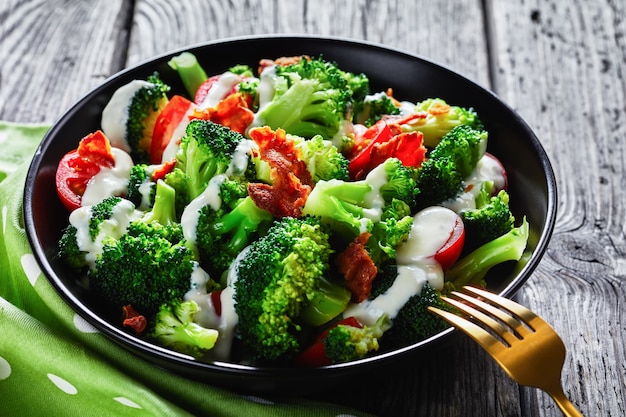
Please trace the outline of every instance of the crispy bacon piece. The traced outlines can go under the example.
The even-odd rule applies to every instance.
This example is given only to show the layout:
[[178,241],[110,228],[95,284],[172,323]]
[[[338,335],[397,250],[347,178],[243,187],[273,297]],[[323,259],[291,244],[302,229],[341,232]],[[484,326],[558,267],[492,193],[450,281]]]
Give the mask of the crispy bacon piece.
[[311,191],[313,184],[311,174],[307,169],[305,163],[298,158],[298,152],[291,141],[287,140],[285,131],[281,129],[273,131],[268,127],[250,129],[249,136],[259,145],[260,157],[270,165],[272,184],[252,183],[248,184],[248,193],[257,206],[270,212],[276,217],[299,217],[307,198]]
[[138,336],[145,330],[147,325],[147,321],[145,317],[137,312],[131,305],[127,305],[122,307],[125,315],[125,319],[123,321],[123,326],[132,328]]
[[249,109],[248,104],[241,93],[237,92],[231,94],[223,99],[214,107],[201,110],[195,110],[190,117],[192,119],[200,119],[209,120],[227,127],[244,135],[247,128],[254,119],[254,113]]
[[378,272],[377,268],[366,249],[365,246],[371,234],[369,233],[361,233],[354,241],[350,243],[346,249],[337,256],[336,261],[340,272],[346,280],[346,286],[352,294],[352,301],[358,303],[366,300],[369,296],[371,291],[372,283]]
[[264,68],[275,65],[282,66],[286,66],[297,63],[304,57],[305,59],[310,60],[310,56],[304,55],[300,55],[298,56],[280,57],[273,60],[271,59],[261,59],[259,63],[258,73],[261,74]]

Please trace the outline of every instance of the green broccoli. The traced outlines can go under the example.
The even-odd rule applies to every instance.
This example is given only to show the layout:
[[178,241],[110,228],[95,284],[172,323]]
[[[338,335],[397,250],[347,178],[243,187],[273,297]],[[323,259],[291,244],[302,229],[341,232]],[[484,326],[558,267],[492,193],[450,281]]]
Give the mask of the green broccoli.
[[185,52],[173,57],[168,61],[168,65],[173,69],[176,70],[187,92],[191,98],[194,98],[197,90],[208,78],[208,77],[203,68],[199,63],[196,56],[190,52]]
[[[298,321],[298,317],[303,309],[323,291],[329,291],[333,293],[338,284],[328,286],[322,285],[323,279],[329,270],[329,258],[332,251],[328,235],[317,218],[306,216],[299,218],[286,217],[275,221],[264,236],[253,242],[238,260],[236,265],[237,277],[232,284],[234,289],[235,310],[239,318],[238,327],[239,337],[255,359],[270,361],[288,358],[300,350],[299,334],[302,328]],[[317,305],[324,307],[323,303]]]
[[274,72],[264,71],[261,75],[261,84],[264,77],[273,77],[274,93],[272,99],[257,112],[254,125],[259,126],[267,125],[273,129],[282,128],[288,133],[307,138],[311,138],[316,135],[320,135],[325,139],[330,140],[339,132],[343,124],[349,117],[353,101],[353,87],[362,86],[363,82],[355,82],[354,75],[343,71],[334,63],[326,61],[321,58],[308,59],[304,57],[296,63],[285,66],[276,66]]
[[193,199],[200,195],[214,176],[225,173],[228,169],[238,145],[244,138],[241,134],[219,124],[205,120],[193,120],[187,125],[185,137],[183,136],[177,156],[177,166],[188,176],[188,186],[189,198]]
[[376,94],[366,96],[364,100],[355,109],[354,122],[365,125],[367,127],[371,127],[385,115],[398,115],[400,110],[393,98],[388,95],[384,92],[380,92]]
[[375,223],[380,221],[386,208],[395,199],[403,201],[411,207],[416,192],[415,183],[410,170],[402,165],[397,158],[389,158],[371,171],[364,179],[356,181],[344,181],[332,179],[328,181],[319,181],[313,189],[306,202],[302,212],[306,214],[318,216],[333,225],[333,229],[340,233],[341,228],[350,232],[354,236],[364,232],[372,232]]
[[463,180],[471,174],[479,160],[484,154],[486,147],[487,135],[485,131],[475,129],[468,126],[463,125],[453,128],[442,138],[436,147],[432,149],[425,160],[417,171],[416,178],[416,185],[419,191],[416,197],[416,208],[419,209],[438,204],[459,194],[463,187]]
[[300,150],[301,154],[299,159],[303,160],[307,164],[307,168],[314,182],[333,179],[345,180],[349,179],[348,165],[349,161],[333,144],[331,141],[323,139],[322,135],[317,135],[310,139],[306,140],[296,138],[296,148]]
[[373,326],[369,326],[357,327],[344,324],[340,324],[330,329],[327,334],[323,339],[324,353],[331,363],[341,363],[361,359],[371,352],[379,350],[379,340],[383,335],[391,326],[391,322],[387,314],[382,314]]
[[171,88],[167,85],[159,78],[159,73],[155,73],[147,79],[148,84],[135,92],[128,108],[128,117],[126,125],[126,129],[125,138],[130,150],[130,154],[134,161],[138,163],[144,163],[149,161],[149,154],[153,127],[160,110],[165,107],[168,101],[167,94]]
[[456,126],[465,125],[478,129],[482,129],[482,123],[474,109],[459,106],[449,105],[445,100],[438,98],[430,98],[417,103],[415,107],[415,112],[427,114],[425,118],[419,118],[412,122],[402,126],[403,130],[417,130],[423,132],[423,140],[425,146],[432,149],[438,144],[441,138]]
[[132,167],[129,175],[129,179],[127,197],[137,208],[145,210],[153,206],[156,187],[156,183],[152,179],[152,166],[144,163],[138,163]]
[[[465,247],[472,250],[494,239],[507,233],[514,227],[515,219],[509,207],[509,196],[506,190],[501,190],[497,195],[493,196],[483,203],[478,203],[476,208],[461,211],[460,214],[464,224],[465,234]],[[478,199],[483,200],[480,196]]]
[[217,211],[208,204],[200,208],[196,230],[196,244],[201,259],[207,261],[202,263],[212,276],[219,276],[228,269],[231,263],[244,247],[248,246],[256,236],[258,231],[268,226],[274,218],[269,212],[258,207],[250,197],[238,199],[232,210],[223,204]]
[[443,136],[438,144],[429,154],[429,158],[437,159],[443,157],[451,157],[455,162],[461,176],[465,178],[471,174],[480,159],[485,153],[487,141],[487,132],[483,130],[478,130],[466,125],[461,125],[450,130],[447,134]]
[[397,348],[409,345],[426,339],[450,327],[444,320],[428,311],[428,307],[431,306],[447,311],[454,311],[453,307],[448,304],[441,299],[441,293],[427,282],[425,282],[419,294],[411,296],[401,309],[398,312],[392,323],[392,327],[385,334],[383,341],[386,346]]
[[189,203],[191,201],[189,187],[189,177],[182,169],[175,167],[172,171],[165,175],[164,182],[175,190],[175,210],[177,214],[177,218],[180,219],[185,208]]
[[218,338],[218,330],[205,328],[194,322],[195,315],[199,312],[199,308],[196,302],[191,300],[165,304],[161,306],[156,314],[153,326],[148,336],[160,345],[171,348],[178,352],[190,355],[197,358],[203,357],[204,353],[213,348]]
[[154,315],[162,305],[182,298],[191,286],[191,277],[198,265],[195,254],[184,242],[182,228],[175,218],[175,191],[162,180],[158,180],[156,188],[155,202],[153,208],[130,222],[125,233],[118,238],[110,236],[103,240],[102,252],[96,256],[95,266],[89,270],[87,277],[91,288],[100,296],[113,306],[132,305],[137,311],[146,316]]
[[523,256],[527,243],[529,235],[529,224],[524,216],[521,225],[512,229],[507,233],[492,240],[482,245],[456,262],[452,267],[445,272],[445,287],[447,291],[456,289],[466,285],[477,285],[486,286],[484,279],[488,271],[495,266],[510,261],[518,261]]
[[92,206],[85,206],[75,210],[70,217],[70,224],[65,227],[59,240],[59,256],[69,267],[76,269],[81,269],[92,265],[95,258],[102,248],[101,242],[104,236],[118,237],[125,233],[127,225],[131,220],[135,211],[134,205],[129,201],[113,195]]

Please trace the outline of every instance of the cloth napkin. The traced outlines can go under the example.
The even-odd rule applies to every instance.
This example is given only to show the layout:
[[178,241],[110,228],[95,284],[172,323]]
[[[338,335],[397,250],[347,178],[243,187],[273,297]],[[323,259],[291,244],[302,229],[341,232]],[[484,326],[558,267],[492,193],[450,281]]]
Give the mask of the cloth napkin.
[[339,406],[300,398],[246,395],[184,378],[157,367],[115,344],[76,314],[55,291],[39,268],[27,240],[22,220],[22,200],[24,183],[30,159],[47,129],[47,125],[25,125],[0,121],[0,267],[0,416],[7,416],[129,416],[289,416],[361,416],[366,414]]

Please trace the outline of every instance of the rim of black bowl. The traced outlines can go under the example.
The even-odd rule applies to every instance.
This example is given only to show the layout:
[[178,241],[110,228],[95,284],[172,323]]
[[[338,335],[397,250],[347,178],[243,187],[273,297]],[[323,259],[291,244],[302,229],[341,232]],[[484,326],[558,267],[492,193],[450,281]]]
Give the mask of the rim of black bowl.
[[43,139],[35,154],[28,171],[25,186],[23,205],[25,229],[35,257],[44,274],[61,297],[84,319],[117,343],[150,360],[158,359],[161,364],[175,371],[197,377],[197,373],[207,372],[240,377],[288,381],[296,375],[299,380],[309,378],[315,379],[346,375],[360,369],[383,366],[425,346],[439,342],[455,331],[450,328],[418,343],[351,362],[316,368],[305,368],[262,366],[252,366],[227,362],[200,362],[187,355],[174,352],[133,336],[94,313],[91,309],[69,290],[52,265],[50,257],[39,240],[34,218],[32,190],[35,184],[43,157],[51,146],[51,141],[66,123],[70,121],[79,108],[101,92],[110,84],[138,70],[145,70],[184,51],[194,51],[207,48],[253,42],[280,42],[297,45],[303,42],[314,42],[337,48],[357,48],[394,55],[398,58],[445,72],[487,95],[509,111],[526,135],[534,152],[538,155],[545,175],[547,195],[546,219],[531,257],[517,273],[516,277],[498,293],[511,298],[535,269],[546,250],[554,228],[557,207],[556,181],[550,161],[541,143],[527,123],[508,105],[492,92],[445,66],[416,54],[377,43],[342,37],[279,34],[232,37],[194,44],[166,52],[127,68],[111,76],[76,102],[57,119]]

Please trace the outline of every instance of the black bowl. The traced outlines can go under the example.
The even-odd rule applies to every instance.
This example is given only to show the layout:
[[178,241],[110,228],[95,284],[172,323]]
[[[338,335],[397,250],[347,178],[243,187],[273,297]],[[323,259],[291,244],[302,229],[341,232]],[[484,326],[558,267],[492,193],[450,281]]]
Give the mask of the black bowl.
[[[372,91],[381,91],[391,86],[397,98],[415,102],[430,97],[441,97],[449,103],[476,109],[489,132],[489,152],[499,157],[508,172],[512,209],[518,218],[527,216],[531,232],[527,253],[517,265],[491,271],[488,280],[490,290],[505,296],[512,296],[528,278],[541,259],[553,230],[556,213],[556,188],[554,175],[548,158],[537,137],[519,115],[492,93],[454,72],[415,55],[374,44],[343,39],[300,36],[275,36],[228,39],[185,48],[194,53],[209,75],[221,73],[236,63],[245,63],[255,68],[260,59],[306,54],[337,62],[344,70],[366,73],[372,82]],[[77,278],[60,263],[57,256],[57,243],[68,216],[55,193],[55,170],[61,157],[76,146],[81,137],[99,128],[101,111],[115,90],[134,79],[145,79],[156,70],[173,91],[184,91],[177,74],[166,64],[171,57],[180,53],[182,49],[161,56],[116,74],[71,107],[53,126],[43,140],[32,162],[26,181],[24,203],[24,215],[27,234],[38,262],[52,285],[71,307],[90,323],[113,340],[138,355],[158,365],[188,377],[228,387],[260,392],[318,387],[382,367],[387,368],[415,358],[437,344],[450,339],[452,328],[415,345],[353,362],[312,369],[273,367],[258,367],[222,362],[203,363],[137,338],[120,328],[117,317],[111,317],[99,300],[95,299],[78,284]]]

